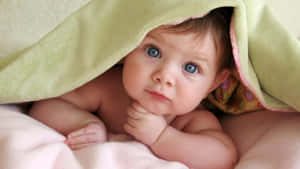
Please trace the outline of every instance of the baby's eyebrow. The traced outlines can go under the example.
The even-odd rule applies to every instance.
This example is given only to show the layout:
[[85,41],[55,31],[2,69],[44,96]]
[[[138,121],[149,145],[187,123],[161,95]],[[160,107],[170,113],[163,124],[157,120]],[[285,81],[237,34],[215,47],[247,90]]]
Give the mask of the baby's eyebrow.
[[149,34],[145,37],[150,38],[156,41],[160,41],[164,39],[163,38],[162,36],[158,37],[152,34]]
[[194,59],[195,57],[195,60],[198,60],[202,62],[208,62],[207,55],[202,53],[201,53],[199,57],[199,55],[195,55]]
[[188,51],[190,56],[194,59],[197,60],[204,62],[209,62],[209,58],[213,56],[212,55],[210,52],[209,53],[207,49],[204,49],[200,47],[197,45],[192,47],[191,47],[190,51]]
[[195,48],[191,50],[186,53],[187,54],[191,57],[190,58],[197,61],[206,62],[208,63],[209,54],[205,53],[205,51],[200,51],[200,49],[199,48]]

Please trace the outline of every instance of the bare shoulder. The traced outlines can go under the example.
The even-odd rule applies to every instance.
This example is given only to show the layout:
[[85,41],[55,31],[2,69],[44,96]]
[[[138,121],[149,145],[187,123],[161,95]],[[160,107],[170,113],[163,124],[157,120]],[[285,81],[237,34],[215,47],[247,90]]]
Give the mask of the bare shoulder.
[[122,81],[121,77],[122,73],[122,68],[111,68],[111,69],[107,71],[101,75],[83,85],[76,89],[62,95],[61,98],[67,101],[71,102],[81,108],[86,109],[84,110],[94,111],[98,110],[101,105],[102,99],[106,97],[107,91],[115,91],[114,89],[121,85],[121,81]]
[[176,117],[171,124],[174,127],[178,129],[183,131],[192,133],[196,133],[200,131],[207,130],[222,130],[221,124],[220,123],[216,116],[212,113],[206,110],[195,110],[191,112],[180,116]]

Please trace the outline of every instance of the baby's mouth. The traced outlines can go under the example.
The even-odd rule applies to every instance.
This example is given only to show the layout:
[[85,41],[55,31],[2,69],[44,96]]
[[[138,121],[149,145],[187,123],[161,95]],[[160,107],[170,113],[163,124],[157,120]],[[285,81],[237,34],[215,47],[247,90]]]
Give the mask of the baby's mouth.
[[167,102],[165,101],[169,102],[171,100],[169,98],[162,94],[158,92],[149,90],[146,90],[147,94],[148,93],[153,97],[159,100],[163,101]]

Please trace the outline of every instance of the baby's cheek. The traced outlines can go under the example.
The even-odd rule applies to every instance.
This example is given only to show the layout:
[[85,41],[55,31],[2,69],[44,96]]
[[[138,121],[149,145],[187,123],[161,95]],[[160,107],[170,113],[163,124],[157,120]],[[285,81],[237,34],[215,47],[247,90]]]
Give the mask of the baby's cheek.
[[176,104],[176,106],[173,111],[173,112],[177,112],[173,114],[179,114],[177,115],[181,114],[184,114],[190,112],[194,109],[194,108],[195,107],[190,104],[186,104],[183,102]]
[[202,95],[201,97],[201,93],[197,94],[199,93],[192,92],[192,94],[183,96],[180,97],[174,105],[178,111],[178,112],[182,112],[185,113],[193,111],[200,103],[202,101],[203,97]]

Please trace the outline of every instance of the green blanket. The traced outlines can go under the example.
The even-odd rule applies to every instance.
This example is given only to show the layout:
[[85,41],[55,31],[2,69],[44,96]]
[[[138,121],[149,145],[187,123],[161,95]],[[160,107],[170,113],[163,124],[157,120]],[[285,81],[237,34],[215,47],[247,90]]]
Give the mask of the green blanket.
[[[8,43],[7,39],[0,38],[0,44],[6,44],[9,48],[0,48],[0,103],[24,102],[57,96],[80,86],[101,74],[121,59],[139,44],[148,31],[156,27],[180,19],[206,13],[210,10],[218,7],[227,6],[235,7],[232,21],[231,34],[234,50],[235,61],[244,84],[249,87],[266,107],[275,110],[289,110],[293,109],[300,110],[300,42],[285,30],[272,14],[268,6],[261,0],[179,0],[165,1],[149,0],[132,0],[128,1],[122,0],[84,0],[52,1],[46,1],[52,4],[53,10],[63,4],[60,3],[78,4],[70,10],[61,10],[59,16],[64,15],[46,30],[44,25],[29,25],[23,30],[37,30],[44,29],[32,42],[18,48],[18,34],[14,33],[15,43]],[[7,3],[11,9],[23,9],[22,0],[2,0],[0,4],[0,8],[6,9]],[[23,20],[7,20],[11,25],[26,21],[26,15],[30,10],[23,10]],[[40,8],[35,1],[27,1],[33,10]],[[41,16],[40,20],[32,21],[32,23],[47,23]],[[10,49],[9,54],[5,55],[5,50]],[[5,22],[0,23],[0,28],[4,26]],[[5,17],[0,15],[0,21]],[[36,14],[40,15],[45,14],[41,12]],[[47,11],[51,13],[51,7]],[[3,34],[4,29],[0,30]]]

